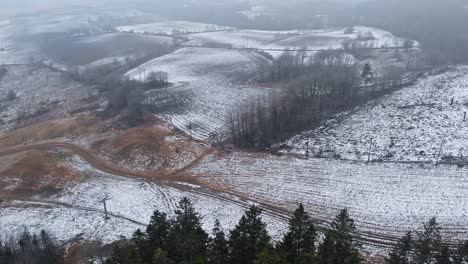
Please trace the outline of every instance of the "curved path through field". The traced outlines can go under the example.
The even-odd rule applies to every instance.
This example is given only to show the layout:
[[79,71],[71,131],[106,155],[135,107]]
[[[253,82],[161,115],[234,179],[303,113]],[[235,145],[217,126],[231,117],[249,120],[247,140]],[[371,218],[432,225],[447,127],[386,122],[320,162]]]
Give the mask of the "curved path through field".
[[[253,202],[259,203],[264,210],[265,214],[273,217],[281,221],[287,221],[290,213],[288,209],[281,208],[274,205],[274,200],[270,202],[264,199],[260,201],[254,195],[250,197],[239,191],[234,188],[232,192],[226,193],[221,192],[216,188],[212,188],[207,184],[203,184],[202,188],[194,188],[180,183],[189,178],[177,177],[186,172],[190,174],[208,156],[214,152],[214,149],[208,149],[203,154],[181,169],[165,174],[161,173],[134,171],[119,167],[99,157],[91,151],[74,144],[63,142],[49,142],[37,144],[16,146],[10,148],[0,149],[0,157],[11,155],[27,151],[38,150],[42,151],[62,149],[75,153],[94,168],[100,171],[114,175],[147,181],[155,181],[159,184],[174,188],[199,195],[217,199],[227,203],[236,204],[246,208]],[[367,231],[357,233],[360,241],[366,245],[381,248],[387,248],[393,245],[398,238],[393,235],[385,235],[380,232],[373,232]],[[324,229],[328,227],[331,219],[323,218],[316,218],[319,228]],[[32,202],[41,202],[39,201],[29,201]],[[83,208],[74,208],[78,210]],[[132,221],[132,219],[125,219]]]
[[37,150],[57,150],[59,149],[68,150],[78,155],[93,167],[99,170],[113,175],[136,178],[150,179],[156,178],[161,180],[164,179],[170,179],[190,169],[195,166],[208,155],[212,153],[214,150],[210,148],[208,149],[201,155],[181,169],[165,174],[158,172],[150,172],[134,171],[117,166],[101,158],[91,151],[74,144],[63,142],[49,142],[43,143],[17,146],[8,148],[0,149],[0,156],[6,156],[28,151]]

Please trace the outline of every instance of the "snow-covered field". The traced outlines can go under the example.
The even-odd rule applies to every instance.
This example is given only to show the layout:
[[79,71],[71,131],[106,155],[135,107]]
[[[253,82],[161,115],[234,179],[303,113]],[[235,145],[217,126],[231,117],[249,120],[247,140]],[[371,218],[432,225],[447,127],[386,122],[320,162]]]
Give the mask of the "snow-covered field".
[[265,92],[264,89],[250,85],[244,81],[256,75],[256,63],[263,62],[264,58],[252,52],[235,50],[226,50],[195,48],[184,48],[175,52],[151,61],[127,73],[132,78],[138,80],[144,77],[143,68],[148,76],[149,72],[163,71],[169,73],[169,79],[174,85],[165,89],[147,92],[147,103],[152,104],[159,108],[164,108],[163,104],[171,106],[157,113],[178,128],[198,139],[207,139],[211,133],[223,134],[227,130],[226,126],[229,114],[234,109],[243,103]]
[[103,17],[107,19],[123,19],[141,16],[145,13],[129,9],[107,8],[96,7],[91,9],[82,8],[59,9],[55,9],[38,13],[18,16],[9,20],[0,21],[0,64],[31,63],[31,60],[39,61],[48,59],[41,51],[42,45],[50,40],[54,40],[57,34],[68,34],[76,36],[84,34],[90,34],[101,33],[105,30],[100,27],[98,20]]
[[[319,50],[322,49],[337,49],[342,47],[342,42],[346,40],[353,40],[357,39],[360,33],[364,33],[371,32],[375,39],[371,40],[362,41],[370,46],[379,47],[394,47],[403,41],[403,40],[386,31],[380,29],[367,27],[355,27],[354,34],[344,34],[345,29],[321,30],[304,30],[282,31],[239,30],[235,30],[218,32],[211,32],[192,34],[188,36],[190,40],[184,45],[197,45],[202,46],[216,43],[229,45],[235,48],[281,49],[294,49],[303,48]],[[277,55],[281,53],[272,51],[272,55]]]
[[[377,163],[373,164],[329,159],[304,160],[296,158],[234,152],[230,154],[211,155],[188,173],[211,188],[274,206],[292,209],[302,201],[323,226],[343,207],[349,208],[361,231],[385,235],[392,234],[400,235],[406,230],[418,227],[431,216],[436,215],[450,238],[465,238],[468,210],[459,204],[468,203],[466,169],[444,166]],[[266,93],[268,89],[253,84],[258,74],[258,65],[268,63],[268,59],[251,50],[210,48],[222,44],[235,48],[282,49],[288,48],[339,49],[344,40],[357,38],[360,33],[371,32],[377,39],[364,41],[376,47],[393,47],[403,41],[388,32],[373,28],[355,27],[355,34],[344,34],[344,29],[282,32],[230,29],[220,26],[180,21],[120,27],[119,31],[158,34],[188,33],[186,47],[143,64],[126,73],[131,79],[144,80],[150,72],[163,71],[168,73],[171,86],[161,89],[147,91],[145,103],[154,107],[157,114],[194,138],[205,140],[214,134],[222,138],[228,134],[229,114],[238,107]],[[288,143],[295,154],[304,154],[305,137],[311,136],[311,155],[362,160],[367,159],[368,141],[373,138],[372,158],[405,161],[433,161],[440,147],[440,140],[444,139],[442,154],[456,156],[468,146],[466,122],[462,122],[464,112],[468,112],[468,68],[461,67],[454,71],[422,80],[417,84],[346,114],[315,131],[291,139]],[[77,236],[92,240],[115,241],[121,235],[128,236],[146,224],[155,209],[172,213],[180,197],[189,196],[203,217],[203,225],[208,231],[217,217],[225,228],[232,228],[244,211],[244,206],[207,195],[209,190],[186,184],[184,192],[174,183],[159,184],[105,174],[91,168],[75,156],[66,163],[88,177],[84,182],[70,182],[66,191],[58,195],[35,201],[14,201],[0,208],[0,233],[7,235],[22,232],[24,222],[32,232],[44,229],[53,231],[61,241]],[[67,117],[69,111],[77,108],[76,102],[87,95],[87,88],[64,78],[60,73],[30,66],[9,66],[7,74],[0,83],[0,100],[12,89],[19,97],[12,102],[0,101],[0,131],[13,127],[20,113],[32,114],[41,107],[53,105],[51,118]],[[124,60],[127,55],[139,52],[142,48],[127,41],[142,38],[145,46],[157,41],[172,43],[172,38],[140,35],[118,32],[93,35],[71,35],[84,52],[77,52],[72,65],[96,66]],[[37,47],[12,41],[20,28],[43,21],[27,31],[36,34],[67,31],[89,24],[87,19],[71,15],[54,18],[47,17],[0,25],[0,59],[2,63],[27,62],[27,58],[36,52]],[[277,239],[286,223],[265,215],[270,231]],[[114,53],[101,49],[96,56],[85,57],[86,49],[105,48],[114,42]],[[111,220],[104,220],[102,199],[107,197]],[[275,57],[282,51],[269,51]],[[233,199],[229,194],[218,194],[228,198]],[[183,161],[189,164],[192,156]]]
[[405,88],[385,97],[367,104],[326,123],[322,127],[291,139],[286,143],[292,148],[292,152],[304,154],[306,146],[305,141],[310,137],[310,145],[311,155],[318,155],[328,157],[338,157],[354,160],[367,160],[371,138],[372,140],[371,159],[376,160],[401,161],[422,161],[435,162],[440,151],[441,160],[444,156],[461,157],[468,157],[468,115],[464,122],[464,114],[468,113],[468,67],[459,67],[440,75],[426,77],[413,86]]
[[[70,111],[77,107],[77,101],[81,98],[86,97],[90,88],[70,80],[65,77],[59,72],[52,71],[44,66],[10,66],[6,67],[7,73],[0,82],[0,131],[4,131],[15,126],[18,118],[26,116],[34,116],[38,120],[42,114],[46,114],[51,118],[60,118],[67,117]],[[16,94],[17,98],[13,100],[7,100],[7,96],[10,90]]]
[[[67,162],[69,166],[73,166],[75,170],[88,176],[87,180],[81,183],[70,183],[64,194],[44,200],[36,201],[16,201],[7,206],[0,207],[0,232],[4,237],[20,234],[26,226],[31,232],[37,232],[43,229],[53,232],[59,240],[64,241],[78,237],[86,240],[101,241],[108,243],[118,240],[122,236],[130,237],[137,228],[143,228],[149,221],[154,210],[159,210],[172,215],[180,198],[187,197],[191,199],[202,218],[203,226],[210,233],[215,221],[218,218],[225,229],[232,229],[246,209],[241,206],[214,198],[187,191],[181,191],[177,189],[144,181],[118,177],[102,173],[91,168],[75,156]],[[286,223],[265,215],[264,219],[268,224],[268,229],[275,238],[279,238],[282,230],[286,229]],[[109,220],[105,220],[102,199],[107,198],[107,209],[111,215]],[[196,190],[196,186],[190,186]]]
[[169,48],[172,42],[171,38],[167,37],[140,35],[119,32],[115,33],[107,33],[76,36],[70,36],[66,34],[57,37],[50,41],[47,46],[44,46],[41,50],[47,57],[54,61],[65,65],[71,68],[76,66],[85,67],[90,67],[101,66],[107,64],[111,64],[115,62],[120,63],[124,63],[126,59],[135,59],[144,57],[155,58],[151,54],[158,52],[162,49],[161,46]]
[[[249,80],[253,80],[257,74],[259,64],[265,64],[269,63],[267,59],[250,50],[208,48],[212,45],[217,44],[229,45],[234,48],[278,49],[268,52],[275,56],[279,56],[285,48],[296,49],[305,47],[311,49],[334,49],[339,48],[344,40],[357,38],[360,32],[371,32],[377,39],[365,41],[372,42],[377,47],[384,45],[391,47],[400,39],[385,31],[373,28],[363,27],[355,27],[355,32],[351,34],[344,34],[344,29],[334,30],[286,31],[231,30],[188,34],[189,41],[184,43],[187,47],[139,66],[127,73],[130,78],[143,81],[150,72],[162,71],[169,73],[169,82],[176,84],[167,89],[149,92],[147,103],[155,105],[160,110],[166,105],[178,105],[175,110],[157,111],[160,115],[180,129],[198,139],[207,139],[212,133],[219,134],[226,134],[229,114],[234,109],[249,100],[253,100],[259,95],[264,94],[265,90],[249,84]],[[177,26],[179,22],[165,22],[156,24],[166,29]],[[204,46],[204,48],[196,48],[191,46]]]
[[140,80],[140,70],[145,68],[147,76],[149,72],[163,71],[169,73],[169,82],[192,82],[204,78],[218,78],[229,79],[240,78],[245,75],[249,74],[249,70],[253,70],[253,59],[260,60],[259,56],[255,56],[251,53],[234,50],[216,50],[200,48],[184,48],[175,52],[153,60],[146,63],[126,73],[131,79]]
[[468,189],[467,169],[460,169],[454,166],[449,166],[386,164],[371,164],[321,159],[304,160],[286,156],[279,157],[266,154],[251,154],[236,152],[222,156],[213,155],[191,171],[194,177],[212,187],[239,194],[274,206],[292,209],[300,202],[304,203],[307,209],[319,223],[323,221],[329,222],[338,211],[344,208],[348,208],[361,233],[401,236],[404,232],[418,227],[434,215],[444,228],[445,234],[452,239],[462,238],[467,240],[468,210],[464,205],[468,202],[468,193],[464,190]]
[[117,28],[118,31],[129,32],[141,33],[162,34],[166,34],[170,35],[182,33],[192,33],[208,31],[225,30],[229,29],[231,27],[209,24],[201,23],[185,21],[164,21],[166,22],[161,22],[128,26],[122,26]]

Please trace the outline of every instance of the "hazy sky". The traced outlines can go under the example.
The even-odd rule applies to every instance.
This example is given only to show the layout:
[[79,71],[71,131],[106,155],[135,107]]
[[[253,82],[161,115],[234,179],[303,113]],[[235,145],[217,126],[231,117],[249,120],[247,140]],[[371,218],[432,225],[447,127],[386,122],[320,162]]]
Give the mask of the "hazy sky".
[[[95,5],[106,1],[111,2],[110,0],[0,0],[0,16],[11,16],[16,15],[20,13],[24,13],[45,10],[52,8],[56,8],[63,7],[69,5],[76,4]],[[117,1],[111,1],[116,3]]]
[[[13,16],[18,14],[39,11],[48,9],[53,8],[57,8],[66,6],[79,4],[80,5],[95,6],[106,2],[114,5],[119,2],[122,3],[134,3],[136,0],[0,0],[0,17]],[[369,1],[370,0],[290,0],[289,3],[294,4],[294,2],[321,1],[326,2],[328,1],[333,2],[354,3],[358,2]],[[228,2],[237,1],[246,1],[244,0],[201,0],[206,3],[211,1],[217,3],[224,1]],[[275,1],[279,1],[283,2],[283,0],[270,0],[258,1],[258,0],[254,2],[263,2],[266,6],[267,4]],[[138,0],[141,1],[146,1],[151,2],[151,0]],[[169,4],[172,0],[167,0]],[[189,0],[192,1],[198,1],[196,0]]]

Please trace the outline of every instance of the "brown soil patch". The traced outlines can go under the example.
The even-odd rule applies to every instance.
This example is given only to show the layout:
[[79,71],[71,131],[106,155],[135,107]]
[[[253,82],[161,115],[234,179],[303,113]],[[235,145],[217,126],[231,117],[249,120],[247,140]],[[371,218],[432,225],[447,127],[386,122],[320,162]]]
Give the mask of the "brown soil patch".
[[134,170],[147,171],[159,171],[163,174],[185,166],[202,154],[207,147],[197,142],[191,140],[185,136],[179,133],[159,125],[151,125],[142,127],[130,129],[119,135],[111,139],[100,141],[94,144],[93,148],[101,155],[106,157],[114,163],[121,165]]
[[4,159],[0,160],[2,167],[8,167],[4,171],[0,172],[0,197],[10,199],[21,199],[30,198],[33,196],[40,196],[45,197],[58,194],[63,191],[64,185],[74,182],[79,182],[83,180],[83,176],[69,169],[62,165],[63,158],[59,157],[54,152],[44,152],[32,151],[13,156],[17,159],[15,163],[8,159],[4,164]]
[[67,137],[75,137],[79,135],[98,133],[101,127],[105,126],[106,121],[100,121],[92,117],[78,117],[76,118],[72,118],[52,120],[39,123],[18,129],[4,135],[0,135],[0,146],[3,148],[23,144],[27,142],[37,142]]

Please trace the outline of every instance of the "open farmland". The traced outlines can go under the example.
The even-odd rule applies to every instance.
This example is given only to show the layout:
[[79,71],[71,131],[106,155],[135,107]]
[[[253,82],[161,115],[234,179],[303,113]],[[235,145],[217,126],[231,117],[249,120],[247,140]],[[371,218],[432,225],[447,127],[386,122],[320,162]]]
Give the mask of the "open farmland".
[[[84,48],[73,42],[64,42],[64,39],[69,40],[69,38],[76,40],[80,38],[79,36],[108,32],[108,29],[102,28],[106,25],[99,24],[100,18],[104,17],[108,19],[120,19],[124,21],[128,18],[143,16],[142,12],[129,9],[109,8],[82,9],[78,7],[68,8],[51,10],[32,15],[31,14],[15,17],[9,20],[0,22],[0,64],[11,64],[36,62],[44,60],[56,59],[53,55],[64,55],[62,50],[67,49],[69,56],[76,58],[76,53],[86,58],[89,56]],[[57,49],[57,41],[64,45],[56,52],[59,54],[52,54],[50,49],[44,52],[42,45],[49,44]],[[129,49],[131,48],[132,40],[122,41],[122,38],[113,40],[113,44],[121,42],[120,47],[125,43]],[[145,41],[140,37],[136,37],[133,41],[134,45]],[[77,48],[81,48],[81,51],[69,49],[72,47]],[[102,44],[95,49],[102,49]],[[91,53],[95,55],[96,51]]]
[[[468,66],[458,66],[445,71],[425,71],[422,46],[377,28],[356,26],[353,33],[345,34],[350,28],[331,28],[320,30],[271,31],[246,29],[183,21],[170,21],[142,24],[163,19],[131,12],[111,13],[101,10],[86,16],[74,10],[63,13],[19,17],[0,23],[0,64],[0,106],[0,234],[17,235],[26,227],[34,232],[44,229],[51,230],[61,242],[94,240],[108,244],[132,235],[137,228],[144,228],[155,209],[172,215],[182,197],[190,198],[201,215],[204,229],[209,232],[217,218],[225,229],[232,229],[250,204],[259,204],[264,210],[263,217],[274,239],[279,239],[287,227],[287,217],[302,202],[319,228],[319,238],[338,212],[346,207],[356,221],[358,240],[365,244],[364,253],[387,254],[386,250],[405,232],[417,228],[434,215],[443,228],[443,235],[451,244],[468,238],[467,178],[468,148]],[[270,132],[287,128],[289,134],[265,144],[242,146],[228,137],[237,133],[231,123],[244,131],[251,127],[260,133],[245,136],[250,140],[260,139]],[[342,109],[349,110],[337,114],[314,130],[300,133]],[[107,199],[110,220],[104,218],[103,199]],[[413,86],[402,87],[405,81],[419,79]],[[286,93],[295,95],[287,100],[279,100]],[[305,123],[283,121],[305,119]],[[271,126],[265,120],[275,119]]]
[[[356,27],[354,34],[344,34],[344,30],[286,31],[228,30],[224,31],[187,34],[188,41],[181,44],[182,48],[172,53],[148,62],[128,72],[127,76],[135,80],[144,81],[149,73],[161,71],[169,73],[169,81],[175,85],[165,89],[148,92],[146,103],[154,106],[156,113],[169,121],[178,128],[198,139],[207,139],[215,134],[223,139],[226,135],[229,115],[234,109],[265,93],[269,89],[256,87],[252,82],[258,79],[258,65],[268,65],[269,60],[253,50],[243,50],[243,48],[266,49],[272,56],[279,56],[284,48],[297,49],[305,47],[309,49],[319,49],[340,48],[343,41],[357,38],[360,32],[371,32],[377,39],[364,41],[378,47],[384,46],[393,47],[402,41],[388,32],[378,29],[363,27]],[[217,45],[228,45],[234,49],[216,47]],[[371,61],[376,61],[385,54],[381,53]],[[164,22],[167,27],[172,27],[170,22]],[[267,49],[276,49],[271,52]],[[173,25],[179,25],[177,21]]]
[[[172,215],[180,198],[189,197],[203,218],[203,227],[208,231],[212,229],[215,219],[219,219],[224,228],[232,228],[244,212],[244,207],[195,192],[189,190],[194,187],[188,186],[186,191],[141,180],[137,180],[114,176],[97,171],[76,157],[72,157],[61,166],[66,166],[87,177],[86,181],[79,182],[69,181],[65,190],[61,193],[51,197],[43,198],[13,200],[0,206],[0,232],[5,235],[21,233],[25,227],[34,232],[38,232],[42,229],[58,231],[55,234],[60,241],[68,241],[73,239],[82,240],[101,241],[108,244],[123,236],[130,237],[136,229],[144,227],[149,221],[154,210],[159,210]],[[269,230],[276,236],[281,236],[280,230],[285,228],[286,223],[265,215],[264,219],[269,225]],[[105,220],[102,199],[108,197],[107,206],[110,216],[110,220]]]
[[[79,101],[88,96],[91,91],[89,87],[73,81],[63,75],[59,72],[51,70],[41,65],[19,65],[4,67],[8,71],[0,83],[0,131],[11,129],[17,126],[21,127],[25,123],[37,122],[42,120],[69,117],[71,111],[87,104]],[[7,98],[10,91],[15,92],[16,98]]]
[[166,22],[161,22],[128,26],[122,26],[117,28],[118,31],[127,32],[141,33],[158,34],[162,34],[171,35],[183,33],[193,33],[206,31],[210,31],[225,30],[231,28],[229,27],[202,23],[183,21],[164,21]]
[[381,240],[388,236],[399,237],[406,231],[416,228],[434,215],[444,228],[445,235],[452,240],[467,239],[466,230],[468,210],[459,204],[468,203],[468,194],[464,191],[468,186],[466,178],[467,170],[449,166],[436,167],[432,166],[385,164],[371,164],[320,159],[305,160],[287,156],[280,157],[264,154],[250,154],[239,152],[219,156],[214,153],[200,165],[191,171],[192,175],[205,185],[222,191],[247,197],[271,206],[292,210],[299,202],[304,203],[314,218],[324,226],[341,208],[348,208],[355,219],[360,232],[381,236]]
[[372,139],[371,160],[378,160],[404,162],[409,161],[436,162],[439,155],[439,160],[460,158],[462,162],[468,154],[468,116],[465,120],[465,115],[468,111],[468,69],[464,67],[459,67],[442,74],[423,78],[416,84],[374,101],[329,121],[317,129],[291,139],[287,144],[292,148],[291,152],[305,154],[307,138],[310,138],[310,150],[312,155],[332,158],[337,157],[354,160],[367,160],[370,146]]
[[188,134],[199,139],[207,139],[211,133],[225,134],[227,130],[228,118],[233,109],[263,93],[265,89],[246,83],[250,79],[256,76],[256,64],[261,63],[267,59],[255,53],[247,51],[207,49],[201,48],[184,48],[175,52],[151,61],[127,73],[130,78],[137,80],[145,77],[143,70],[147,73],[151,72],[164,71],[169,74],[169,79],[174,85],[167,88],[148,92],[146,102],[158,109],[157,113]]
[[104,33],[99,34],[72,36],[65,34],[60,35],[49,41],[41,46],[42,52],[53,61],[64,65],[69,68],[80,66],[87,67],[100,66],[108,64],[119,63],[123,64],[126,60],[144,57],[150,54],[160,45],[165,45],[168,47],[172,44],[172,39],[168,37],[149,36],[143,35],[137,35],[126,33]]
[[[192,34],[188,36],[190,40],[184,44],[197,46],[207,46],[215,44],[224,44],[236,48],[271,49],[298,49],[302,48],[318,50],[323,49],[337,49],[342,48],[342,42],[348,40],[356,40],[360,34],[371,32],[375,39],[360,41],[364,44],[375,47],[397,47],[403,40],[386,31],[374,28],[364,27],[355,27],[354,33],[350,34],[344,34],[345,29],[297,31],[270,31],[248,30],[233,30],[217,32],[211,32]],[[270,51],[275,56],[281,54],[281,52]]]

